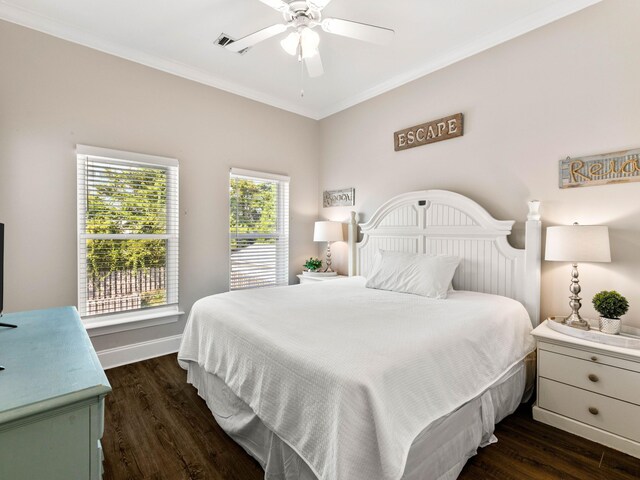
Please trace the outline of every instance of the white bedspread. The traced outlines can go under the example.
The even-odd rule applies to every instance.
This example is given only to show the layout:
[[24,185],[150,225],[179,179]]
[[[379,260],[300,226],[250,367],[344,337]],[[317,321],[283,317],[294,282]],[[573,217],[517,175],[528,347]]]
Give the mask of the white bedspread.
[[179,360],[197,362],[208,372],[219,375],[235,394],[247,403],[264,423],[299,454],[321,480],[397,480],[402,476],[409,449],[416,436],[433,421],[454,410],[486,389],[508,368],[526,356],[534,347],[529,318],[522,304],[508,298],[471,292],[454,292],[445,300],[364,288],[364,278],[352,278],[307,285],[225,293],[205,298],[193,305],[178,356]]

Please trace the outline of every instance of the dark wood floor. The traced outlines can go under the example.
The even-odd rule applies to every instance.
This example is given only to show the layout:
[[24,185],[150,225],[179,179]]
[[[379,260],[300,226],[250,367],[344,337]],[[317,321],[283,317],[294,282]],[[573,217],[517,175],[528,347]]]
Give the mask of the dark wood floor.
[[[114,390],[106,401],[105,432],[102,442],[105,456],[104,469],[104,480],[123,480],[127,479],[254,480],[263,479],[263,472],[257,463],[236,444],[218,427],[204,401],[199,398],[194,388],[186,383],[186,373],[177,364],[175,354],[109,370],[107,375]],[[518,411],[497,426],[496,432],[499,442],[480,450],[467,464],[459,478],[465,480],[590,479],[615,480],[640,479],[640,460],[531,420],[531,405],[523,405]]]

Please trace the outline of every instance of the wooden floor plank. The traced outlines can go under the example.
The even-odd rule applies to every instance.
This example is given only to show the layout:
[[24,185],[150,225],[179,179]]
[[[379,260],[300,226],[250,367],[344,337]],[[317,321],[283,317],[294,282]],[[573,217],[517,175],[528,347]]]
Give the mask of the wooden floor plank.
[[[208,408],[192,386],[186,383],[186,372],[178,366],[176,355],[168,355],[106,371],[114,391],[106,399],[105,432],[102,442],[105,456],[103,480],[261,480],[265,475],[259,465],[218,426]],[[496,426],[497,443],[481,449],[468,461],[459,478],[465,480],[623,480],[640,479],[640,460],[533,420],[531,416],[531,405],[522,405],[519,410]]]

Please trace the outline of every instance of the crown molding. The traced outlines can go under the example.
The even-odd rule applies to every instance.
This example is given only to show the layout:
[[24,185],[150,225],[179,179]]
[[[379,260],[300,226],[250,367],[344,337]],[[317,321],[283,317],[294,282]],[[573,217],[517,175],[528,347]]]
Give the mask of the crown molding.
[[522,35],[586,8],[601,2],[603,0],[568,0],[559,2],[513,23],[502,29],[473,41],[462,47],[445,53],[438,58],[426,63],[418,68],[394,77],[369,89],[363,91],[356,95],[349,97],[318,112],[318,117],[322,119],[344,110],[432,73]]
[[560,0],[553,5],[511,24],[506,27],[444,54],[438,58],[408,72],[396,76],[371,88],[332,104],[326,108],[318,110],[308,108],[260,91],[240,86],[199,69],[184,64],[177,61],[130,48],[121,44],[105,41],[85,31],[24,8],[13,5],[4,0],[0,0],[0,19],[36,30],[50,35],[196,82],[206,85],[315,120],[320,120],[382,94],[469,57],[598,3],[603,0]]
[[601,2],[603,0],[572,0],[563,2],[559,2],[550,7],[540,11],[506,27],[469,43],[463,47],[445,53],[438,58],[410,71],[396,76],[367,90],[336,103],[317,113],[321,120],[322,119],[406,84],[491,48],[501,44],[574,13]]
[[206,85],[252,100],[303,116],[318,120],[317,112],[268,94],[253,89],[242,87],[197,68],[186,65],[177,61],[150,54],[119,44],[103,40],[85,31],[24,8],[9,4],[5,0],[0,0],[0,19],[26,27],[55,37],[134,62],[139,64]]

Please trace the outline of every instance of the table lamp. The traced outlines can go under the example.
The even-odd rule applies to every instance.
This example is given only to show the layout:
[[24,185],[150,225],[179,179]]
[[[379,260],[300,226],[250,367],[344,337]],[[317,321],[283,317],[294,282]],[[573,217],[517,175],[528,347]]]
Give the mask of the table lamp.
[[611,262],[608,227],[597,225],[579,225],[575,223],[569,226],[553,226],[547,228],[545,255],[545,261],[562,261],[572,263],[572,278],[570,288],[571,295],[569,304],[571,308],[571,314],[563,321],[570,326],[589,331],[589,323],[580,316],[581,299],[579,295],[581,288],[579,284],[577,262]]
[[314,241],[319,242],[327,242],[326,259],[326,267],[324,271],[326,273],[335,273],[331,267],[331,252],[330,250],[331,242],[336,241],[343,241],[343,236],[342,223],[330,221],[316,221],[314,228]]

